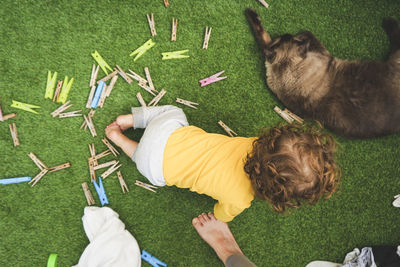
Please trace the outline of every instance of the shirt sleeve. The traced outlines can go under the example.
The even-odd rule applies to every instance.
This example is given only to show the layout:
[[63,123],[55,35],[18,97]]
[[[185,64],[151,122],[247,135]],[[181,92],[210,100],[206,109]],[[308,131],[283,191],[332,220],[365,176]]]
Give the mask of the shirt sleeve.
[[214,207],[214,214],[217,219],[224,222],[228,222],[232,221],[234,217],[241,213],[245,208],[241,208],[235,205],[225,203],[217,202]]

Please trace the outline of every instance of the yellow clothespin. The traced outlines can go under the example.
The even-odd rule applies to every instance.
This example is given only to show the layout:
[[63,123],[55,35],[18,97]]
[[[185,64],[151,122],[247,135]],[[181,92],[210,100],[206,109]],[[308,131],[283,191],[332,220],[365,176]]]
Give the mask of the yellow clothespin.
[[147,41],[141,46],[130,54],[130,56],[132,56],[136,55],[135,59],[134,57],[134,61],[135,61],[151,48],[155,45],[155,42],[152,41],[152,39],[150,39]]
[[61,91],[59,97],[57,101],[58,103],[60,102],[64,104],[66,101],[68,97],[69,92],[72,86],[74,79],[75,78],[71,78],[70,82],[69,80],[68,82],[68,76],[66,76],[63,83]]
[[20,102],[12,100],[12,105],[10,106],[16,108],[20,109],[37,114],[40,114],[31,108],[40,108],[40,106],[33,105]]
[[56,71],[53,75],[52,77],[51,75],[51,71],[48,71],[47,85],[46,87],[45,98],[47,98],[52,99],[54,94],[54,88],[56,83],[57,73]]
[[190,50],[182,50],[178,51],[168,52],[162,53],[162,60],[173,59],[187,58],[190,56],[188,55],[182,55],[182,54],[187,52]]
[[108,74],[107,69],[111,71],[113,71],[113,69],[108,65],[97,51],[96,51],[90,55],[92,55],[92,56],[97,62],[102,69],[106,74],[107,76]]

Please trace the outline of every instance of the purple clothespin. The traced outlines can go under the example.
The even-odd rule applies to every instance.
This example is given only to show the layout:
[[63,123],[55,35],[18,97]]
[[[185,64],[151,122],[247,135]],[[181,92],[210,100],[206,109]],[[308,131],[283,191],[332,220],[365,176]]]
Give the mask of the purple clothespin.
[[143,249],[142,251],[141,258],[147,262],[154,267],[167,266],[167,264],[161,261]]
[[201,85],[201,87],[203,87],[209,84],[222,80],[227,78],[226,76],[224,77],[220,77],[218,76],[225,72],[224,71],[224,70],[222,71],[217,73],[207,78],[203,79],[199,81]]

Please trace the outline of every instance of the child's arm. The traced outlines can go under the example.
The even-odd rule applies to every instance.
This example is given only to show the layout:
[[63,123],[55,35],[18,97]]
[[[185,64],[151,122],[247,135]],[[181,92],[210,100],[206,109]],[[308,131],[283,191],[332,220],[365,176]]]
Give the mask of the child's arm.
[[235,205],[225,203],[217,202],[214,207],[214,214],[217,219],[224,222],[229,222],[233,220],[235,216],[236,216],[242,212],[245,208],[241,208]]
[[[156,119],[167,120],[172,119],[177,121],[184,125],[188,124],[185,115],[180,108],[170,105],[164,105],[166,106],[144,107],[132,107],[132,114],[134,118],[134,123],[133,125],[134,129],[141,128],[146,128],[149,123],[157,116],[160,116]],[[162,114],[162,116],[158,115]]]

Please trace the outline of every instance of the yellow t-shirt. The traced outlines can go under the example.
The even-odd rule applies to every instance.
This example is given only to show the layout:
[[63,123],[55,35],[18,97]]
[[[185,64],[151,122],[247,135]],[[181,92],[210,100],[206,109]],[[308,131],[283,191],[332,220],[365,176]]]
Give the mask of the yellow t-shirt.
[[170,186],[174,185],[180,188],[188,188],[192,191],[210,196],[218,201],[214,207],[214,213],[217,219],[226,222],[230,221],[237,215],[250,206],[251,202],[254,198],[254,192],[249,178],[244,170],[244,166],[247,154],[251,151],[254,138],[236,137],[232,138],[224,135],[208,133],[198,127],[192,126],[187,126],[174,131],[169,138],[164,151],[163,164],[163,172],[166,184]]

